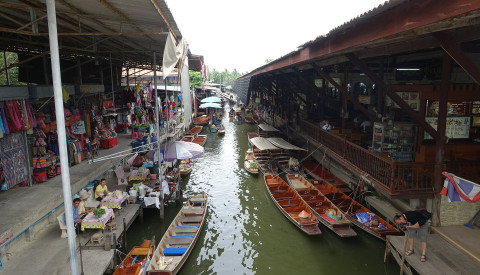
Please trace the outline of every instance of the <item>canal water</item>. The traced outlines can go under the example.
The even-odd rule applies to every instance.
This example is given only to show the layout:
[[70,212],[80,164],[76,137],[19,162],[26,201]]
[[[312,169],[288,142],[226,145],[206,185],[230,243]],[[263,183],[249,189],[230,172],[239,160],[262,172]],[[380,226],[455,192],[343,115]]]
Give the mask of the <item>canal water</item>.
[[[267,193],[262,174],[252,175],[246,172],[243,167],[244,154],[248,147],[247,132],[256,131],[256,125],[243,124],[239,125],[229,122],[228,115],[222,120],[226,130],[225,137],[219,137],[214,133],[209,133],[203,156],[195,161],[192,173],[183,183],[183,198],[206,191],[209,197],[209,206],[207,219],[197,243],[190,256],[178,274],[336,274],[399,274],[399,267],[391,262],[383,263],[385,243],[355,228],[359,236],[351,238],[339,238],[321,224],[322,235],[309,236],[302,232],[281,214]],[[134,245],[139,245],[143,240],[150,239],[154,234],[158,242],[181,207],[172,202],[165,209],[165,222],[160,222],[158,209],[145,209],[143,222],[137,220],[128,231],[128,243],[127,252]],[[206,126],[202,132],[207,133]]]

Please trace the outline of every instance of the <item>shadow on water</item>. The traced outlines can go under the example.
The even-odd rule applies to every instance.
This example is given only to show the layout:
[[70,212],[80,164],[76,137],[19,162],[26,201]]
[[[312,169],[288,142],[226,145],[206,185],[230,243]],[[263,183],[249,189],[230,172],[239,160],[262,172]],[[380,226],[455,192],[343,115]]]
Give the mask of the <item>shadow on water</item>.
[[[256,131],[256,125],[236,125],[224,118],[223,123],[226,129],[225,137],[219,137],[214,133],[209,133],[203,156],[195,161],[192,173],[184,182],[184,198],[203,192],[209,195],[209,212],[202,232],[194,249],[178,274],[356,274],[398,274],[399,270],[397,265],[392,263],[383,264],[384,243],[356,228],[357,237],[346,239],[339,238],[321,225],[323,234],[319,236],[308,236],[293,225],[282,215],[268,195],[262,175],[250,175],[243,168],[244,153],[248,149],[247,132]],[[165,209],[165,221],[160,223],[158,210],[152,209],[145,210],[143,223],[136,221],[128,231],[128,251],[133,245],[137,245],[143,240],[155,236],[158,243],[170,223],[181,207],[171,203]],[[204,133],[208,130],[205,126]]]

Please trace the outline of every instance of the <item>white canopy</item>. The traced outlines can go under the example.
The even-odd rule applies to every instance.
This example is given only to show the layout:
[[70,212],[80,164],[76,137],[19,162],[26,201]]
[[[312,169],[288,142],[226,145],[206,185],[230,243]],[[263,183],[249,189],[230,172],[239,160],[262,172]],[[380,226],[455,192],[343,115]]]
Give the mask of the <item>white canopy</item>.
[[268,141],[275,146],[283,149],[290,150],[299,150],[308,151],[304,149],[296,146],[288,142],[281,138],[277,137],[270,137],[272,138],[267,138]]
[[257,137],[250,139],[251,144],[258,148],[258,149],[262,151],[265,150],[275,150],[280,149],[270,143],[266,138],[260,137]]
[[258,126],[261,130],[265,131],[274,132],[278,132],[279,130],[270,125],[266,124],[259,124]]

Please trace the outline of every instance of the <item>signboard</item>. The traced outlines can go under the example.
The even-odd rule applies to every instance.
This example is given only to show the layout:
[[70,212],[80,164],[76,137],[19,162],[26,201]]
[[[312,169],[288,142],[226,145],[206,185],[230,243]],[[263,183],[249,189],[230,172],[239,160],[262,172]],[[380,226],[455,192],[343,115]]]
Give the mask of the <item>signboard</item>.
[[[404,100],[413,110],[418,111],[419,111],[420,103],[419,96],[419,92],[402,92],[398,91],[400,92],[396,92],[398,96]],[[385,102],[386,106],[392,107],[395,108],[400,108],[390,97],[386,96],[385,98]]]
[[80,85],[79,88],[80,93],[85,94],[103,93],[104,91],[104,85],[96,85],[90,84],[92,85]]
[[[456,139],[469,138],[469,133],[470,127],[471,117],[446,117],[446,131],[445,135],[451,139]],[[434,117],[426,117],[425,120],[429,124],[436,130],[438,125],[438,118]],[[434,139],[426,132],[424,133],[425,139]]]
[[86,132],[84,124],[84,121],[82,120],[76,122],[71,125],[71,129],[72,133],[78,135],[87,133]]
[[365,104],[370,104],[371,102],[371,96],[369,95],[359,95],[358,101],[360,102],[358,103]]

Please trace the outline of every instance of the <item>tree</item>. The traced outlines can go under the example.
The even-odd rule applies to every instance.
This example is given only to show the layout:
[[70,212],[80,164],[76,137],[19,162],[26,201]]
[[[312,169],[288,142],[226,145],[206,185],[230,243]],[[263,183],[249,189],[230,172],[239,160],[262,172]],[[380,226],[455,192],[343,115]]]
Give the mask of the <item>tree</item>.
[[202,79],[201,72],[193,71],[189,71],[190,86],[193,88],[201,88],[202,86]]
[[[8,71],[10,83],[12,85],[26,85],[25,83],[21,82],[18,81],[19,68],[18,67],[14,67],[8,70]],[[7,61],[8,65],[10,65],[18,62],[18,56],[16,53],[10,52],[6,52]],[[0,85],[7,85],[7,82],[6,71],[2,71],[1,73],[0,71]],[[3,53],[1,53],[0,58],[0,69],[6,68],[5,67],[4,59],[3,57]]]

